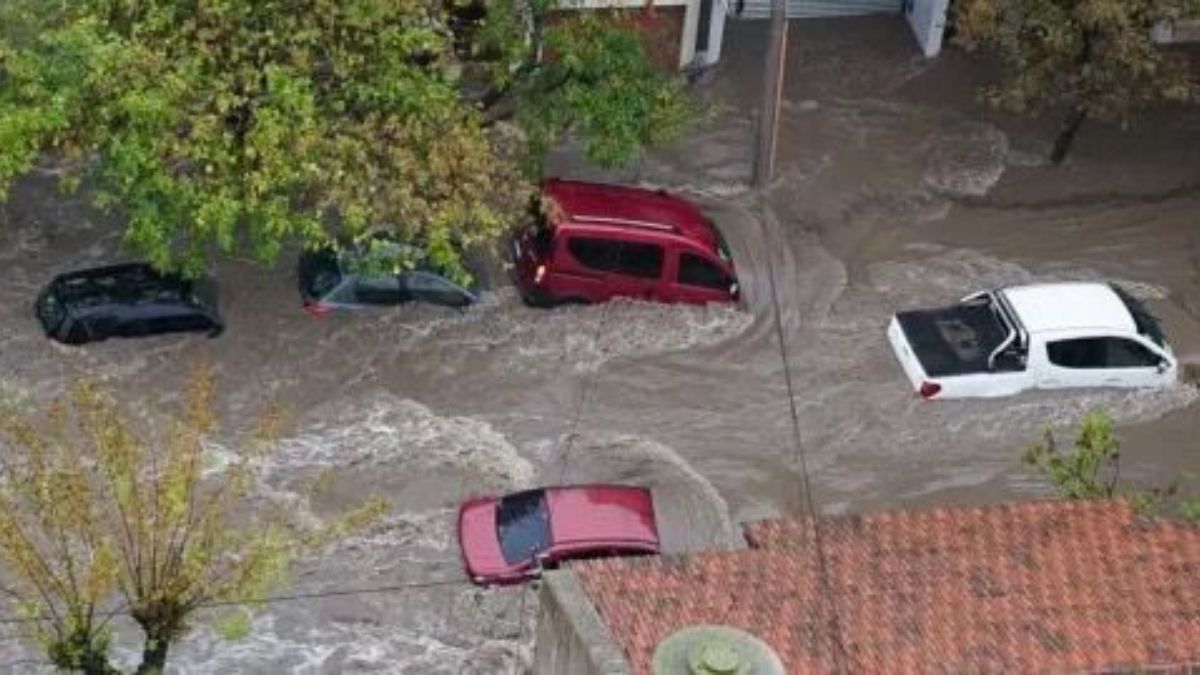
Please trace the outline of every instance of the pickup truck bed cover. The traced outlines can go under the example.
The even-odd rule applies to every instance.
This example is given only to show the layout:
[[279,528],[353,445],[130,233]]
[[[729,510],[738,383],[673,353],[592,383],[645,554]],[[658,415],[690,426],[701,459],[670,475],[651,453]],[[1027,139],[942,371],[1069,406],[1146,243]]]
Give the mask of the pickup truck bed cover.
[[988,371],[988,357],[1006,339],[1007,331],[988,305],[959,305],[931,310],[918,310],[898,313],[897,319],[925,372],[932,377],[961,375]]

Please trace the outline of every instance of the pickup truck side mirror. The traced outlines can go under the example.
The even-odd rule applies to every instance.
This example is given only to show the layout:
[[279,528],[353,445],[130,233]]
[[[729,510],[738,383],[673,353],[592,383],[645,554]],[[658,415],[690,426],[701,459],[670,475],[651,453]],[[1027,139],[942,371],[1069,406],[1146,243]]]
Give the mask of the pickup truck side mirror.
[[1169,369],[1169,363],[1164,359],[1160,359],[1157,364],[1155,369],[1158,374],[1162,374],[1166,373]]

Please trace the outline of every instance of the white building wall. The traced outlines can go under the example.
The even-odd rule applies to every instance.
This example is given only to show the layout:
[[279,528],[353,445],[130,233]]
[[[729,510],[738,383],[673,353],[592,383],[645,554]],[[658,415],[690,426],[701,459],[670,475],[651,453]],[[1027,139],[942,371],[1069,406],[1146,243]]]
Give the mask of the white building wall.
[[941,50],[947,16],[948,0],[906,0],[905,9],[905,15],[926,58],[936,56]]

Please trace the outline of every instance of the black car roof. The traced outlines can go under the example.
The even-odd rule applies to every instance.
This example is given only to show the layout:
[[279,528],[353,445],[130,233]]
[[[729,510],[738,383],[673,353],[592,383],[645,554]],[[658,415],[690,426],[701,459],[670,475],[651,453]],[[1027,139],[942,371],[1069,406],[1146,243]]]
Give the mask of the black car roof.
[[160,273],[146,263],[128,263],[75,271],[59,275],[52,283],[57,296],[64,305],[72,309],[79,309],[109,304],[136,304],[152,302],[194,305],[191,282],[176,275]]

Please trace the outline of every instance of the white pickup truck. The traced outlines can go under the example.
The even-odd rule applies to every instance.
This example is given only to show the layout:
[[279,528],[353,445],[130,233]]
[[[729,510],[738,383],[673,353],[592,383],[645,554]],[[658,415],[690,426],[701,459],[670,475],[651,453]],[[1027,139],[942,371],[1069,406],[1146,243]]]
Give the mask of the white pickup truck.
[[1071,282],[1019,286],[971,294],[952,307],[902,312],[894,316],[887,331],[892,347],[914,389],[925,399],[1007,396],[1029,389],[1108,387],[1165,387],[1176,380],[1177,360],[1165,340],[1159,323],[1140,302],[1115,285]]

